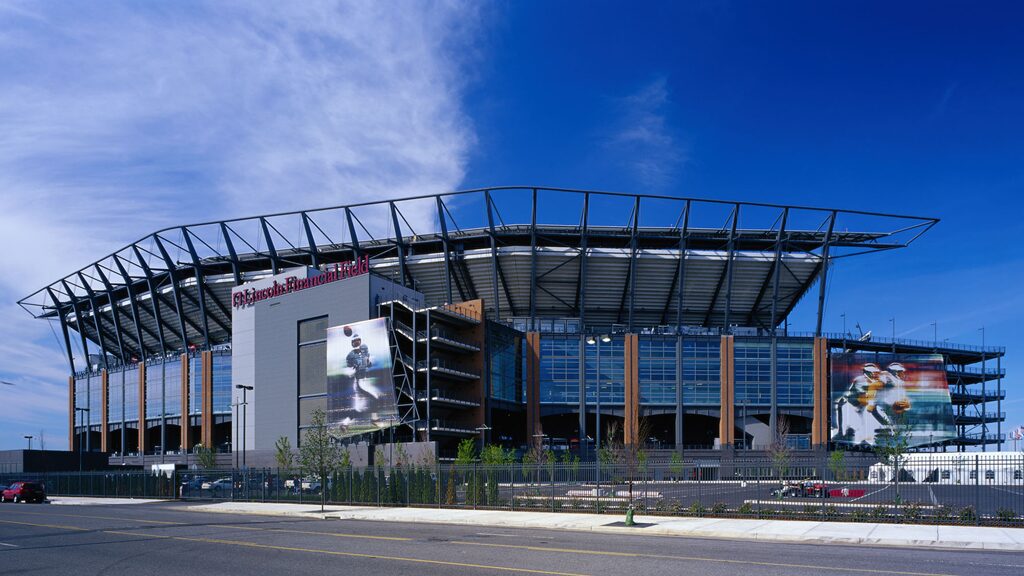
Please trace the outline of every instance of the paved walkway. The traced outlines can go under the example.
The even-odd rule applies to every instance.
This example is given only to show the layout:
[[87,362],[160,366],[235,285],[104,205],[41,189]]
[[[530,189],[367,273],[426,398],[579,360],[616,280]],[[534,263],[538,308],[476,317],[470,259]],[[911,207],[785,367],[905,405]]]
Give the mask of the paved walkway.
[[[665,517],[639,515],[634,518],[640,527],[622,527],[623,516],[563,513],[458,510],[452,509],[327,506],[323,517],[337,519],[546,529],[553,530],[573,530],[617,534],[651,535],[789,542],[853,544],[862,545],[1024,551],[1024,529],[987,527],[931,526],[925,525],[829,522]],[[189,506],[194,511],[321,518],[319,505],[277,503],[223,502]]]

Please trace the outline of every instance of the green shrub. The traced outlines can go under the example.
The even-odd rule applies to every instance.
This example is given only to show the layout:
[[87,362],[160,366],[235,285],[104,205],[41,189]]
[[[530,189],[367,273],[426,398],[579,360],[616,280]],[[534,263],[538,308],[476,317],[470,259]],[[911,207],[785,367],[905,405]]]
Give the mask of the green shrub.
[[728,509],[727,504],[723,502],[716,502],[712,505],[711,512],[717,515],[724,514]]
[[958,514],[958,518],[960,522],[969,523],[974,523],[977,519],[977,514],[973,506],[966,506],[960,510]]
[[754,512],[753,507],[749,502],[744,502],[737,510],[738,514],[750,515]]
[[902,509],[902,514],[905,519],[917,521],[921,517],[922,509],[922,505],[917,502],[907,502]]
[[887,517],[887,508],[882,505],[878,505],[872,509],[870,514],[872,518],[879,519]]
[[1018,520],[1018,515],[1016,511],[1012,509],[1006,508],[1001,508],[997,510],[996,515],[999,520],[1006,522],[1012,522]]
[[854,509],[850,515],[850,519],[855,522],[865,522],[868,518],[868,514],[862,509]]
[[705,506],[699,501],[695,501],[688,507],[688,513],[695,516],[699,516],[704,514],[706,510]]

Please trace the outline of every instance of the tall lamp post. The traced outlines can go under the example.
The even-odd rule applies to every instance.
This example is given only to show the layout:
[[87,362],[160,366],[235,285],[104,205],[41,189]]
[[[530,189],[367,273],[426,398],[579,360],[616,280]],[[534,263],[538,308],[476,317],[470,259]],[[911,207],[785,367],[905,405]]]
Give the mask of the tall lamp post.
[[480,433],[481,445],[480,444],[481,455],[485,446],[485,435],[486,431],[491,430],[491,427],[487,426],[486,424],[482,424],[475,429]]
[[602,388],[601,375],[601,346],[597,344],[598,340],[602,343],[609,343],[612,339],[610,335],[605,334],[596,337],[592,335],[586,338],[586,344],[596,346],[596,404],[595,459],[598,459],[598,452],[600,448],[601,440],[601,392]]
[[28,450],[32,450],[32,439],[35,437],[32,435],[24,435],[23,438],[27,439],[28,443]]
[[235,387],[242,390],[243,397],[242,402],[240,405],[243,406],[242,429],[241,439],[242,441],[242,465],[244,469],[246,466],[246,438],[247,434],[246,429],[247,403],[246,392],[253,389],[253,385],[236,384]]
[[[84,414],[89,412],[90,408],[75,407],[75,411],[80,414],[80,434],[85,433]],[[83,444],[81,434],[78,437],[79,465],[79,473],[81,474],[83,470]]]

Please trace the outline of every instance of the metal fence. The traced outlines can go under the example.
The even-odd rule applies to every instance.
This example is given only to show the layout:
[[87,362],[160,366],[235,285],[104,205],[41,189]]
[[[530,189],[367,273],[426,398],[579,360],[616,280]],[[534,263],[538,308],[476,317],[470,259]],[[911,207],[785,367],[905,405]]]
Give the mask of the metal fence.
[[[71,495],[317,503],[323,498],[332,504],[605,513],[623,513],[631,504],[638,513],[685,516],[977,525],[1024,526],[1024,455],[940,454],[908,457],[900,465],[870,464],[845,465],[825,457],[793,457],[786,461],[750,458],[715,458],[633,465],[588,463],[441,464],[341,469],[325,480],[275,469],[180,471],[165,474],[129,471],[19,475],[16,479],[43,481],[49,495]],[[0,475],[0,485],[16,478]]]

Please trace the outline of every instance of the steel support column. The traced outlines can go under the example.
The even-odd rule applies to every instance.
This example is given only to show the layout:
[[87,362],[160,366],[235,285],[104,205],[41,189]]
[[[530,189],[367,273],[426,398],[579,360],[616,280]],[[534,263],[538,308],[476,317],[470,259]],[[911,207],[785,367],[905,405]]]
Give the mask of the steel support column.
[[537,277],[537,189],[532,189],[531,226],[530,232],[531,244],[530,308],[530,323],[529,330],[536,330],[536,299]]
[[735,247],[736,234],[740,208],[740,204],[736,203],[734,207],[730,234],[728,244],[726,299],[723,327],[727,333],[731,334],[732,332],[730,325],[733,277],[734,273]]
[[636,276],[638,231],[640,210],[640,196],[634,197],[633,220],[631,228],[630,249],[629,288],[630,294],[628,308],[628,331],[632,334],[634,325],[635,292],[636,282]]
[[230,237],[229,229],[225,223],[221,221],[220,225],[222,236],[229,254],[235,286],[241,285],[241,273],[238,256],[233,243]]
[[206,289],[204,277],[201,267],[201,263],[191,238],[191,234],[186,227],[181,227],[182,233],[193,264],[193,271],[197,287],[197,296],[199,312],[202,319],[202,332],[204,343],[204,347],[208,348],[210,345],[209,330],[209,320],[206,309]]
[[119,274],[123,279],[129,298],[129,305],[136,334],[140,347],[140,353],[138,359],[141,360],[147,356],[148,352],[145,347],[142,332],[142,328],[139,316],[139,311],[137,297],[134,290],[133,281],[122,261],[120,256],[116,254],[112,257]]
[[590,197],[589,193],[585,193],[581,223],[580,254],[580,260],[578,277],[577,282],[577,290],[574,308],[582,326],[585,330],[586,324],[585,312],[586,308],[586,288],[588,253],[589,217],[589,203]]
[[[152,236],[165,265],[167,274],[171,284],[172,290],[172,295],[179,321],[179,325],[182,338],[182,350],[184,351],[188,349],[187,333],[185,323],[185,314],[183,308],[181,296],[181,289],[178,283],[176,272],[176,266],[163,244],[158,234]],[[156,293],[151,293],[151,296],[156,297]]]
[[269,256],[271,261],[272,273],[273,275],[277,275],[280,270],[280,264],[279,257],[274,244],[266,218],[260,217],[259,219],[261,228],[267,247]]
[[394,202],[389,202],[390,212],[392,218],[394,229],[395,241],[398,252],[399,264],[399,272],[402,285],[406,287],[413,287],[411,282],[407,282],[407,278],[411,278],[407,270],[404,238],[402,234],[398,216],[398,212]]
[[75,372],[75,366],[69,331],[65,312],[51,287],[47,287],[46,290],[51,300],[52,300],[60,322],[62,334],[69,363],[70,373],[73,376]]
[[83,287],[86,291],[92,317],[99,345],[100,345],[102,365],[103,369],[108,369],[107,356],[107,349],[103,337],[101,324],[98,310],[96,304],[94,292],[89,285],[82,272],[78,272],[77,275],[82,283]]
[[820,274],[818,304],[815,335],[820,338],[821,334],[826,290],[827,273],[829,265],[829,254],[832,236],[837,215],[837,211],[833,210],[830,217],[827,234],[823,246]]
[[788,218],[789,209],[785,208],[782,213],[780,225],[776,238],[775,256],[772,265],[773,285],[770,318],[771,342],[771,402],[769,428],[773,438],[777,430],[778,406],[778,382],[777,359],[777,348],[778,340],[776,332],[777,318],[777,303],[781,272],[780,268],[784,235]]
[[[487,214],[490,244],[492,276],[492,294],[495,312],[495,319],[501,321],[501,315],[498,284],[499,268],[496,239],[491,198],[489,191],[485,191],[485,200],[487,207]],[[506,296],[511,307],[511,300],[506,290]]]
[[[124,337],[122,333],[120,318],[120,311],[113,294],[114,288],[100,267],[97,262],[94,267],[106,291],[108,303],[111,308],[112,321],[115,331],[115,339],[117,343],[120,357],[122,364],[126,363],[127,358],[124,351]],[[140,346],[140,355],[141,353],[141,342],[139,342]]]
[[[444,251],[445,275],[446,303],[452,303],[453,299],[452,286],[451,282],[452,274],[450,259],[450,247],[449,243],[446,219],[444,211],[443,203],[440,196],[435,196],[438,217],[442,235],[442,243]],[[397,229],[397,220],[396,222],[396,231]]]
[[310,220],[306,212],[301,212],[301,217],[306,238],[311,261],[311,267],[315,268],[319,268],[319,251],[309,224]]
[[[147,281],[147,287],[149,292],[153,316],[156,324],[157,332],[161,353],[166,354],[167,348],[164,336],[164,331],[163,322],[156,283],[151,269],[144,258],[140,249],[135,245],[132,246],[139,264]],[[183,332],[180,339],[185,340],[185,336]]]

